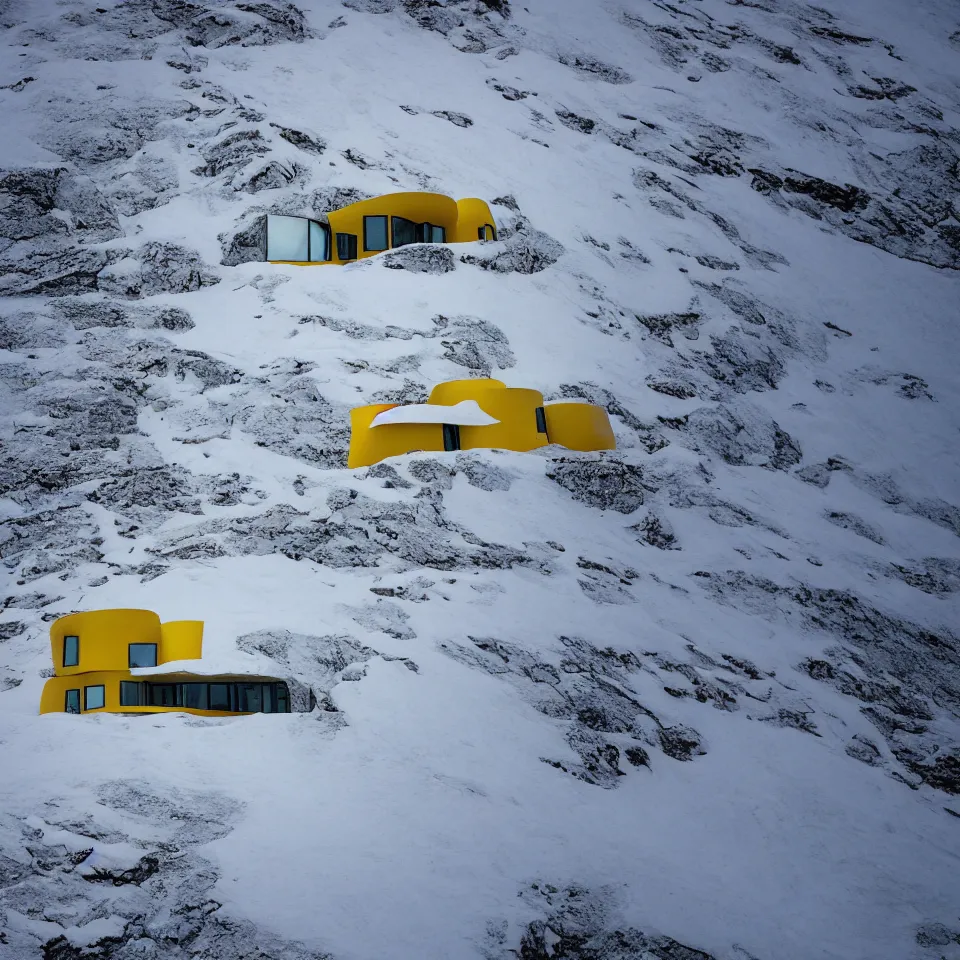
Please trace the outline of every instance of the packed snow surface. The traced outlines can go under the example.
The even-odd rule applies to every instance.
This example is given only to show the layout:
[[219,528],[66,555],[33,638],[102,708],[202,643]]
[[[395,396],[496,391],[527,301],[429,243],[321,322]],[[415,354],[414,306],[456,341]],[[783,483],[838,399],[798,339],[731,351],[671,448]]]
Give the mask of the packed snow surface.
[[[292,0],[0,0],[0,438],[0,553],[5,573],[0,628],[0,959],[321,960],[959,960],[960,926],[960,9],[944,0]],[[129,606],[205,622],[204,661],[174,668],[286,678],[296,712],[228,718],[37,714],[50,663],[49,622],[72,611]],[[412,454],[348,471],[349,409],[382,402],[416,410],[439,381],[491,376],[554,400],[601,403],[611,417],[618,450]],[[379,194],[413,189],[489,200],[498,241],[404,247],[339,269],[262,263],[264,215],[314,215]]]

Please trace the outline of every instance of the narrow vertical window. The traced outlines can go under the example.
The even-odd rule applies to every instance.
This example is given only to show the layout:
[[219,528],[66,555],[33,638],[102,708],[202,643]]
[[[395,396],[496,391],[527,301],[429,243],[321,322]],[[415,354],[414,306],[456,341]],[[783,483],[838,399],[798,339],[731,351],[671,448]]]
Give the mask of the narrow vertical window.
[[541,406],[536,408],[535,413],[536,417],[537,431],[538,433],[547,434],[547,426],[544,408]]
[[329,252],[329,226],[312,220],[309,222],[308,239],[308,262],[325,262],[330,259]]
[[65,700],[65,713],[79,714],[81,712],[80,701],[80,689],[70,689],[66,691]]
[[365,216],[363,220],[363,230],[364,248],[365,252],[376,251],[382,251],[388,249],[387,226],[387,216]]
[[353,260],[357,258],[357,236],[353,234],[343,233],[337,233],[336,238],[338,259],[342,261]]
[[79,665],[79,636],[64,636],[63,667],[73,667]]
[[104,685],[92,685],[84,687],[84,711],[87,711],[104,708],[105,704],[105,689]]
[[431,242],[436,243],[445,243],[445,228],[441,226],[431,225]]
[[287,684],[280,682],[275,685],[277,712],[282,713],[290,713],[289,694]]
[[455,424],[443,424],[443,438],[445,451],[455,451],[460,449],[460,437],[459,426]]

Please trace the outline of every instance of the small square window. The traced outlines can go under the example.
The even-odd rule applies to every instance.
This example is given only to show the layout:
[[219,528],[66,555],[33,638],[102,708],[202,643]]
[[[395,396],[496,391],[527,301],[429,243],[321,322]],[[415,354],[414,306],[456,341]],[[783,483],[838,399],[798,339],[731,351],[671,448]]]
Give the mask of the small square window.
[[80,714],[81,710],[80,703],[80,689],[70,689],[66,691],[65,702],[65,713]]
[[363,218],[364,246],[364,251],[382,251],[388,249],[387,224],[387,216],[367,216]]
[[157,666],[157,644],[153,643],[131,643],[129,646],[129,668],[153,667]]
[[73,667],[79,665],[79,636],[64,636],[63,661],[63,667]]
[[105,689],[104,685],[84,686],[84,710],[87,711],[104,708],[105,704]]
[[141,706],[140,699],[141,683],[128,681],[120,681],[120,706]]
[[337,233],[336,238],[338,259],[342,261],[353,260],[357,258],[357,236],[353,234],[343,233]]

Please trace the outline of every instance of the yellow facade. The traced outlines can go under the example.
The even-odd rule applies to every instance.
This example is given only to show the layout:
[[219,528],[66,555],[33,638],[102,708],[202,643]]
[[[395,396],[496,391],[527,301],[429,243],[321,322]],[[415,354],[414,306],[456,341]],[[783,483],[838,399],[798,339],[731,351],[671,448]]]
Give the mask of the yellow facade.
[[[304,266],[347,263],[413,242],[467,242],[481,239],[496,240],[496,229],[490,208],[484,200],[467,198],[456,201],[445,195],[426,192],[401,192],[364,200],[329,213],[325,224],[305,218],[277,217],[267,221],[267,259],[274,263],[288,263]],[[271,250],[271,224],[280,221],[303,220],[302,254],[291,257],[285,254],[298,248],[296,241],[275,246],[286,255],[277,257]],[[284,229],[296,230],[296,224],[283,224]],[[316,249],[323,245],[323,254]],[[380,223],[373,223],[379,217]]]
[[437,451],[463,449],[496,448],[525,452],[554,443],[574,450],[591,451],[617,448],[607,412],[602,407],[585,403],[561,403],[545,405],[542,394],[534,390],[507,387],[502,381],[491,379],[448,381],[433,387],[427,404],[450,407],[465,400],[475,401],[484,412],[500,422],[483,426],[466,425],[456,426],[434,422],[370,425],[380,413],[395,408],[397,404],[377,404],[351,410],[351,441],[348,462],[350,468],[369,466],[389,457],[417,451]]
[[[56,620],[50,627],[51,651],[55,675],[46,682],[41,696],[40,713],[65,712],[78,713],[101,712],[138,713],[177,712],[215,716],[259,712],[265,702],[271,708],[262,712],[288,712],[290,695],[282,681],[260,677],[204,676],[180,672],[134,675],[133,669],[202,658],[203,621],[184,620],[162,623],[154,612],[136,609],[112,609],[73,614]],[[226,709],[209,709],[213,703],[226,705]],[[258,703],[257,709],[236,709]]]

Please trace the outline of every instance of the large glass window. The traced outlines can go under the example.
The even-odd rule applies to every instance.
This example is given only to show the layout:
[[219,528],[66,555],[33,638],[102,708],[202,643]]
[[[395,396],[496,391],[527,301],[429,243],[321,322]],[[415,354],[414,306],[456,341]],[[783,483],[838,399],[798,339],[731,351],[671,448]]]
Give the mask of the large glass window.
[[337,233],[336,236],[338,259],[342,261],[357,259],[357,236],[353,234],[343,233]]
[[71,667],[79,665],[79,636],[64,636],[63,667]]
[[307,259],[311,262],[324,262],[330,259],[329,227],[316,221],[309,222],[309,247]]
[[267,218],[267,260],[307,262],[309,254],[308,222],[305,218],[270,215]]
[[363,218],[364,241],[364,251],[381,251],[388,249],[387,224],[387,216],[367,216]]
[[120,706],[141,706],[141,692],[142,684],[138,682],[124,681],[120,681]]
[[153,667],[157,666],[157,644],[153,643],[131,643],[129,646],[129,667],[134,668]]
[[65,695],[65,713],[79,714],[81,712],[80,701],[80,689],[68,689]]
[[105,689],[104,685],[92,685],[84,687],[84,711],[88,711],[103,708],[105,705]]
[[208,709],[208,684],[204,683],[185,683],[183,686],[183,706],[195,709]]
[[430,224],[431,234],[430,242],[437,243],[445,243],[445,228],[441,226],[431,225]]
[[209,710],[231,711],[230,685],[222,683],[211,683],[209,686]]
[[392,241],[392,245],[394,248],[417,242],[418,225],[408,219],[400,217],[391,217]]

